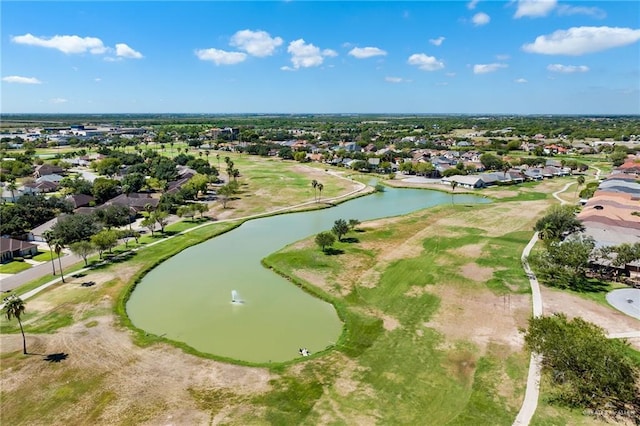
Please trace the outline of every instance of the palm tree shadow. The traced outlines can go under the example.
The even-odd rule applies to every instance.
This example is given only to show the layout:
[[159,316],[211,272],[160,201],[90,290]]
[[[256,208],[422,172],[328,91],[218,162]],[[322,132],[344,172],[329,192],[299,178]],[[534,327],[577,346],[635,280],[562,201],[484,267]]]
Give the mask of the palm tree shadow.
[[347,237],[342,239],[342,242],[347,243],[359,243],[360,241],[358,238],[354,237]]
[[43,361],[46,361],[52,363],[58,363],[68,358],[68,354],[64,353],[65,352],[61,352],[59,353],[55,353],[46,355],[43,359]]

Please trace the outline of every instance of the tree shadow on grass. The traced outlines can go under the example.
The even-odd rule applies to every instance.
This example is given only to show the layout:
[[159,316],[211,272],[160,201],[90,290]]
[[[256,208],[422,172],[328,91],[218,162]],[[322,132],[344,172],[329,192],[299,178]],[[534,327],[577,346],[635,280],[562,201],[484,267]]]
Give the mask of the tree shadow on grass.
[[603,281],[596,279],[585,279],[580,282],[577,287],[577,292],[590,293],[594,293],[609,292],[609,284]]
[[341,242],[346,243],[359,243],[360,241],[358,238],[354,237],[345,237],[347,238],[343,238]]
[[58,363],[62,361],[67,359],[69,355],[63,352],[59,352],[61,353],[55,353],[46,355],[43,359],[43,361],[46,361],[52,363]]
[[324,253],[329,256],[339,255],[344,253],[344,250],[332,248],[330,247],[324,250]]

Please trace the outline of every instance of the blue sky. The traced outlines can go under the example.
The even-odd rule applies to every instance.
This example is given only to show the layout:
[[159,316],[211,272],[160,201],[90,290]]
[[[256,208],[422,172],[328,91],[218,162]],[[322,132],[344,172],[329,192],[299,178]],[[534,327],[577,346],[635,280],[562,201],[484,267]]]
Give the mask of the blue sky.
[[640,114],[640,1],[559,1],[555,0],[479,1],[345,2],[332,1],[196,2],[111,2],[1,1],[1,111],[5,113],[167,113],[466,113],[519,114]]

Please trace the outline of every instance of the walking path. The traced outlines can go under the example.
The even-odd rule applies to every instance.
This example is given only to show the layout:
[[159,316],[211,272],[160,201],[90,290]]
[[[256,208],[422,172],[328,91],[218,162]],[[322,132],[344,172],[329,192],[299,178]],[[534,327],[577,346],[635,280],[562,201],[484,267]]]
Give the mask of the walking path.
[[[318,201],[314,200],[290,206],[280,208],[267,212],[236,218],[225,219],[213,222],[208,222],[156,241],[145,246],[132,249],[133,252],[159,244],[176,237],[213,224],[246,220],[254,219],[271,215],[298,208],[316,204],[320,202],[333,202],[342,200],[362,192],[367,188],[367,184],[358,183],[358,188],[343,195]],[[51,265],[47,262],[17,274],[9,278],[3,278],[0,282],[0,288],[4,291],[9,291],[43,276],[51,272]],[[29,299],[47,288],[61,282],[61,277],[57,277],[38,287],[18,296],[23,300]],[[74,255],[68,255],[61,258],[64,269],[81,261],[82,259]],[[74,274],[80,274],[91,271],[92,267],[86,267],[74,272]],[[356,182],[351,179],[332,172],[331,174],[337,177],[352,182]],[[0,309],[4,308],[4,304],[0,304]],[[56,270],[58,270],[58,266],[56,262]]]
[[[531,353],[529,368],[524,400],[520,410],[513,424],[519,426],[529,425],[530,422],[536,410],[538,402],[541,374],[541,362],[542,358],[539,354]],[[543,303],[539,284],[535,275],[532,271],[527,260],[531,250],[538,240],[538,233],[536,232],[531,239],[523,251],[521,260],[526,274],[529,278],[532,293],[533,317],[540,317],[543,313]],[[557,199],[563,205],[568,203],[563,199],[558,195],[577,182],[569,182],[560,190],[553,193],[553,197]],[[610,334],[608,338],[640,337],[640,332],[624,333]],[[595,179],[598,180],[601,172],[598,168],[591,166],[596,170]]]

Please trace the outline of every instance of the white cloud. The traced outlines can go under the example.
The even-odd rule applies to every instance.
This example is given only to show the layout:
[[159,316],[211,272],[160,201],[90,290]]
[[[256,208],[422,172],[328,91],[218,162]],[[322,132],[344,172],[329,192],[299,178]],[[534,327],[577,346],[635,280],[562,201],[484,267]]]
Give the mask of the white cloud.
[[444,68],[444,62],[432,56],[429,56],[423,53],[411,55],[408,59],[408,64],[418,66],[419,69],[426,71],[435,71]]
[[557,6],[556,13],[561,16],[584,15],[590,16],[599,19],[603,19],[607,16],[606,12],[601,9],[597,7],[584,7],[578,6],[560,5]]
[[[291,61],[293,65],[293,69],[306,68],[320,66],[323,62],[325,57],[330,57],[337,56],[337,52],[330,49],[326,49],[322,51],[316,46],[310,43],[306,43],[302,38],[289,43],[287,50],[291,55]],[[284,70],[290,70],[288,67]]]
[[444,74],[448,77],[455,77],[456,75],[456,73],[454,72],[448,72]]
[[36,78],[32,77],[14,76],[13,76],[2,77],[2,81],[9,83],[26,84],[41,84],[41,81]]
[[555,8],[557,4],[557,0],[518,0],[517,5],[517,9],[514,15],[514,18],[529,17],[543,17],[548,15]]
[[82,37],[75,35],[58,35],[50,38],[36,37],[28,33],[24,35],[12,37],[12,41],[15,43],[56,49],[66,54],[76,54],[88,52],[95,54],[101,54],[106,53],[107,49],[99,38],[91,37]]
[[246,52],[253,56],[260,57],[272,56],[276,48],[283,44],[283,39],[279,37],[272,37],[268,32],[262,31],[252,31],[247,29],[236,32],[231,38],[230,45]]
[[513,81],[520,84],[524,84],[529,82],[525,79],[523,78],[519,78]]
[[53,98],[49,100],[50,103],[55,104],[60,104],[68,102],[68,100],[64,98]]
[[500,63],[493,63],[489,64],[478,64],[474,65],[473,70],[474,74],[482,74],[494,72],[502,68],[506,68],[509,66],[508,65]]
[[511,58],[510,57],[508,54],[498,54],[497,56],[496,54],[496,59],[500,60],[501,61],[505,61]]
[[476,9],[475,8],[477,4],[478,4],[479,0],[472,0],[467,4],[467,8],[470,10]]
[[440,37],[433,39],[429,39],[429,43],[433,44],[431,45],[439,46],[442,44],[445,39],[445,37],[441,36]]
[[610,27],[602,26],[604,27],[574,27],[567,30],[559,30],[549,35],[538,36],[533,43],[523,45],[522,48],[525,52],[551,55],[564,55],[577,56],[609,49],[634,43],[640,40],[640,29],[635,30],[630,28]]
[[195,51],[196,56],[201,60],[214,62],[217,65],[231,65],[239,63],[244,61],[247,57],[246,53],[238,52],[232,52],[211,48],[207,49],[200,49]]
[[383,56],[387,55],[387,52],[379,48],[375,47],[368,47],[360,48],[357,47],[348,52],[348,54],[354,57],[359,59],[363,59],[378,56]]
[[116,50],[116,56],[124,58],[128,58],[137,59],[143,58],[143,55],[139,52],[133,49],[126,44],[122,43],[115,44]]
[[94,81],[99,83],[100,81],[101,83],[102,79],[98,77],[94,79]]
[[401,83],[408,83],[412,81],[413,80],[404,79],[400,77],[396,77],[389,76],[385,77],[385,81],[389,82],[390,83],[396,83],[394,84]]
[[547,70],[552,72],[567,73],[572,73],[585,72],[589,71],[589,67],[584,65],[577,66],[571,65],[553,64],[547,65]]
[[476,14],[472,17],[472,23],[473,21],[474,25],[479,26],[485,25],[489,23],[491,19],[490,16],[485,13],[481,12]]

